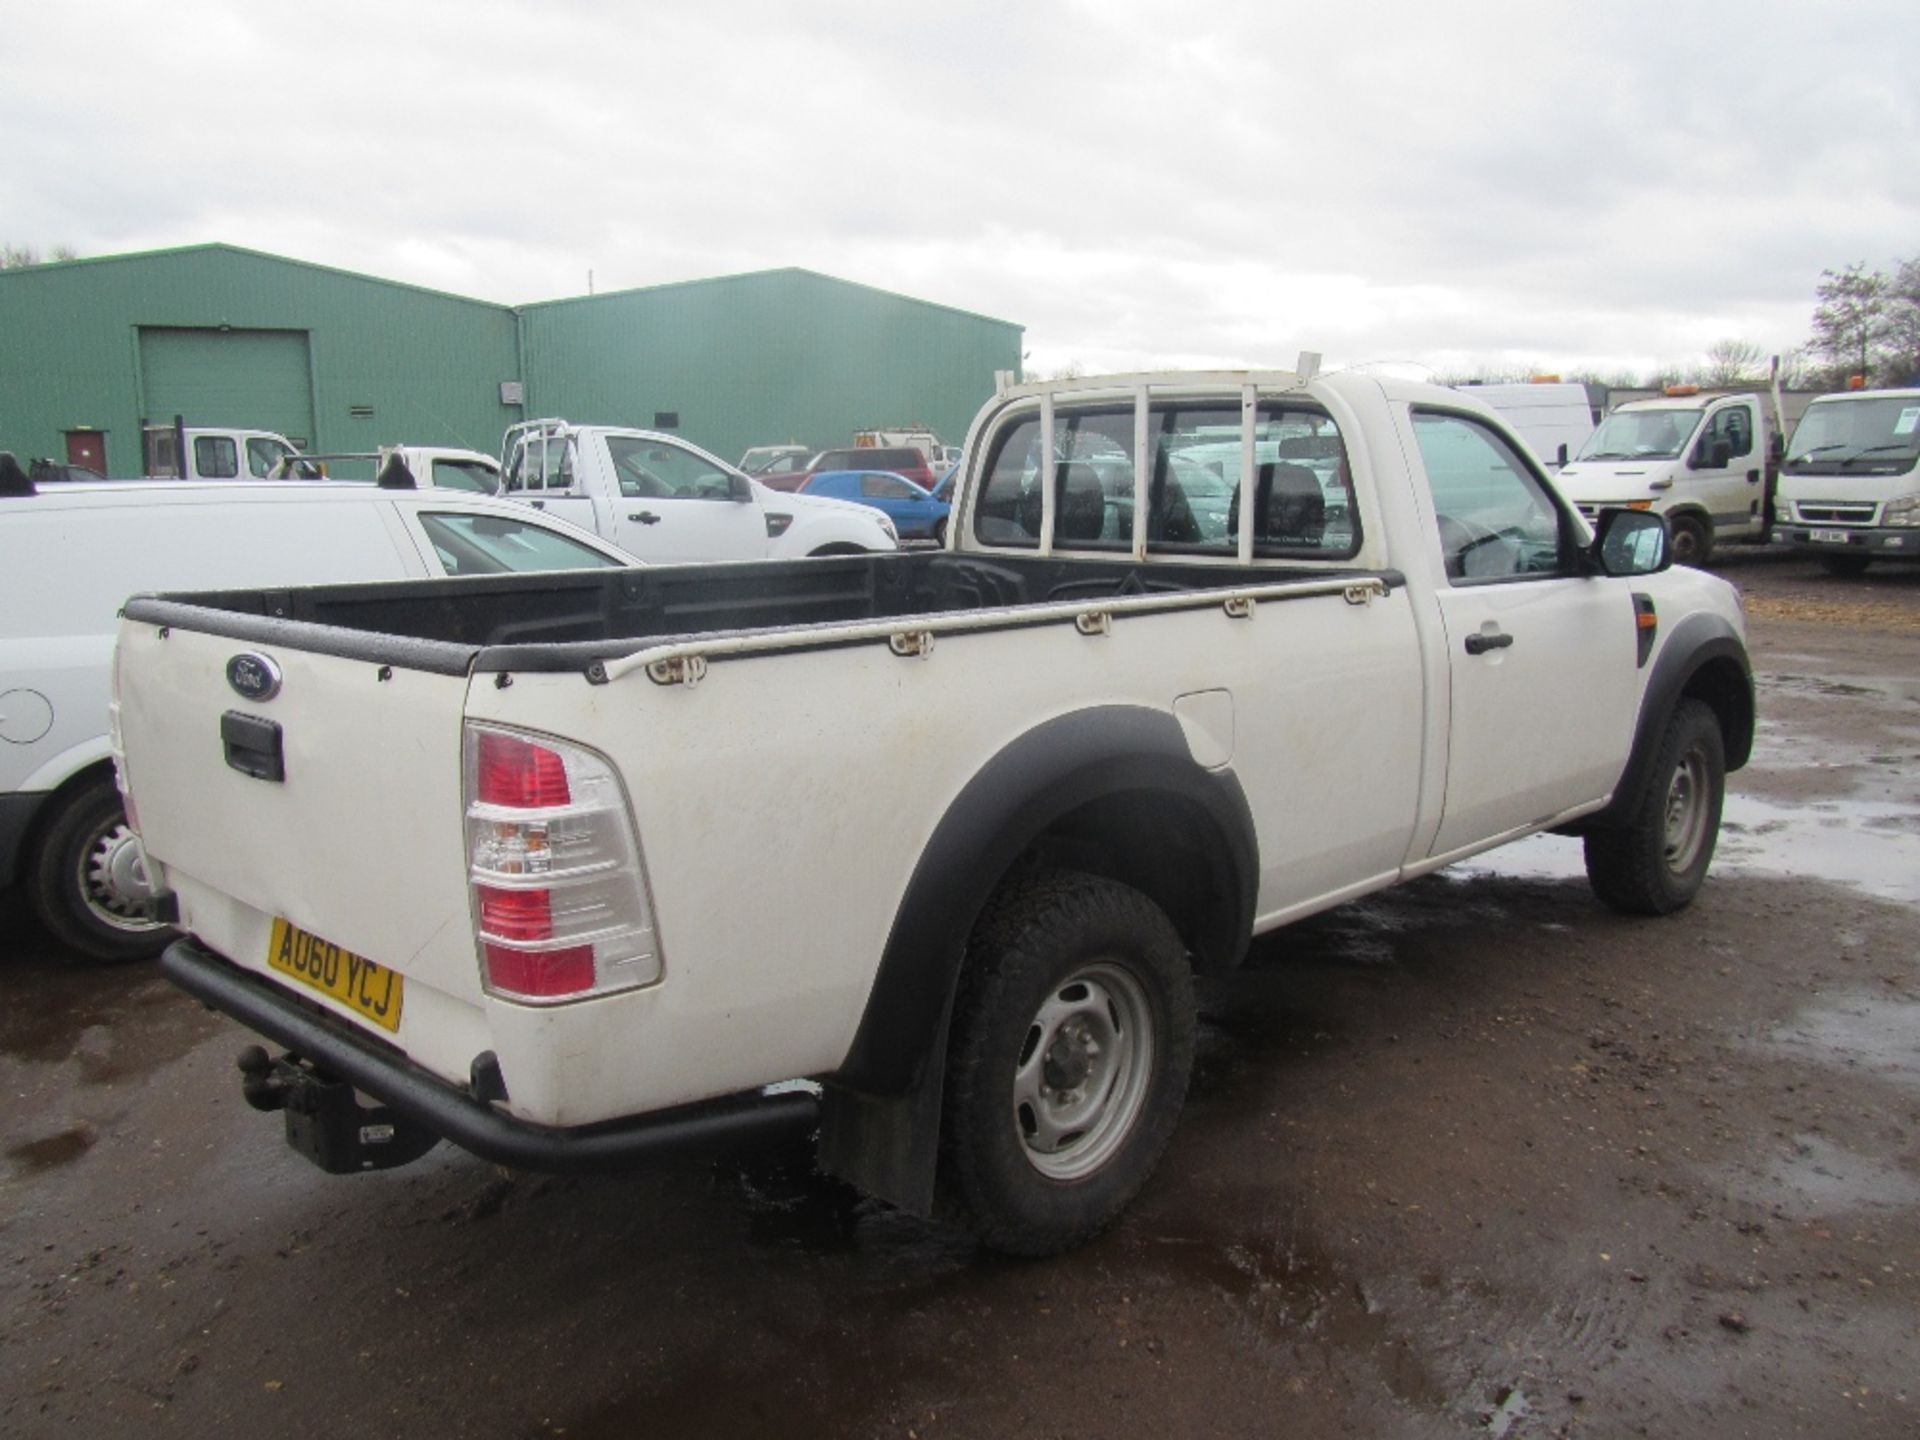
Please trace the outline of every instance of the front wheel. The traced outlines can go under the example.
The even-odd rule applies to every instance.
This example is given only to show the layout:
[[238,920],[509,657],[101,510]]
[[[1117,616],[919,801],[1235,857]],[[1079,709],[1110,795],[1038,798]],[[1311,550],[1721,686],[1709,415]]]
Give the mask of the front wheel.
[[1191,975],[1184,944],[1163,911],[1139,891],[1102,877],[1065,873],[1023,883],[1001,897],[975,929],[953,1023],[943,1129],[944,1163],[949,1192],[984,1243],[1007,1253],[1037,1256],[1062,1252],[1088,1240],[1112,1221],[1147,1180],[1168,1142],[1185,1097],[1195,1039]]
[[1820,556],[1820,562],[1829,575],[1846,578],[1857,577],[1865,573],[1870,563],[1869,557],[1849,554],[1828,554]]
[[110,962],[144,959],[160,952],[174,932],[153,918],[153,897],[140,844],[127,822],[122,800],[111,778],[84,785],[59,801],[40,838],[31,871],[31,898],[42,924],[60,942],[85,959]]
[[1677,515],[1669,518],[1672,559],[1675,564],[1697,567],[1706,563],[1712,552],[1712,536],[1710,528],[1704,520],[1694,515]]
[[1669,721],[1639,803],[1625,827],[1589,833],[1585,838],[1585,862],[1590,884],[1603,903],[1627,913],[1658,915],[1677,911],[1692,901],[1703,882],[1716,845],[1724,797],[1725,775],[1724,743],[1716,715],[1703,701],[1681,699]]
[[935,522],[932,528],[931,535],[936,545],[945,548],[948,531],[948,520],[943,517]]

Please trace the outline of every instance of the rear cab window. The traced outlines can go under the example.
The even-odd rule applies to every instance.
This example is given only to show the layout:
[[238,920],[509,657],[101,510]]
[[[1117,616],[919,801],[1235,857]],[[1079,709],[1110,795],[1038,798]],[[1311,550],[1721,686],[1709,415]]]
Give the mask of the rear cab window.
[[[982,545],[1037,549],[1042,521],[1041,474],[1050,471],[1055,489],[1055,551],[1129,552],[1132,548],[1139,468],[1136,464],[1136,409],[1123,401],[1097,407],[1056,410],[1052,462],[1043,459],[1041,417],[1029,414],[997,434],[973,515],[974,536]],[[1333,417],[1311,401],[1278,400],[1260,404],[1254,428],[1253,554],[1257,559],[1343,561],[1358,555],[1362,539],[1345,442]],[[1146,553],[1216,559],[1238,557],[1243,455],[1241,415],[1237,400],[1165,401],[1149,406],[1145,534]]]
[[195,473],[202,478],[217,479],[236,478],[239,472],[237,447],[233,438],[224,436],[198,436],[193,441]]

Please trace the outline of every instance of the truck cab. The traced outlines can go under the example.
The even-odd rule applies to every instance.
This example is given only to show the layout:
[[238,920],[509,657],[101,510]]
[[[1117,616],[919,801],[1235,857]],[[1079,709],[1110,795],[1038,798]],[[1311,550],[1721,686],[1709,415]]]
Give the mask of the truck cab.
[[1845,576],[1861,573],[1874,560],[1920,559],[1920,388],[1837,393],[1811,401],[1786,448],[1780,474],[1774,542],[1819,556],[1829,572]]
[[1690,386],[1676,386],[1664,397],[1622,404],[1602,420],[1572,463],[1560,468],[1557,485],[1590,522],[1603,508],[1618,507],[1652,511],[1667,516],[1676,563],[1704,564],[1719,541],[1765,539],[1767,519],[1767,445],[1761,398],[1753,394],[1705,394]]
[[317,478],[317,473],[303,470],[300,450],[289,438],[276,432],[230,427],[197,427],[176,425],[148,425],[143,430],[144,473],[150,477],[195,480],[264,479],[276,473],[293,475],[297,478]]

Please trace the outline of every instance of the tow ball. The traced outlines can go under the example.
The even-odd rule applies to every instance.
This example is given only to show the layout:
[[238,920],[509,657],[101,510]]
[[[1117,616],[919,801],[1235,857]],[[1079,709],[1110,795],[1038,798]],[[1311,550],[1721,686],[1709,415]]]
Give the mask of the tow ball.
[[352,1086],[329,1075],[297,1056],[288,1053],[274,1060],[258,1045],[243,1049],[236,1062],[242,1076],[242,1096],[251,1107],[262,1112],[283,1111],[287,1144],[328,1174],[348,1174],[398,1167],[421,1157],[438,1142],[439,1136],[386,1107],[360,1105]]

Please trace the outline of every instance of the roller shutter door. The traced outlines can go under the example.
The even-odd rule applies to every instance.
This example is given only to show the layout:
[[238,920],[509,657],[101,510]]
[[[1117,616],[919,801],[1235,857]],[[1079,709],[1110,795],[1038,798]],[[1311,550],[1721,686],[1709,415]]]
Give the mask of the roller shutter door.
[[278,431],[303,448],[311,448],[313,417],[308,335],[304,331],[141,328],[140,341],[144,409],[149,423],[164,423],[181,414],[188,425],[221,426]]

